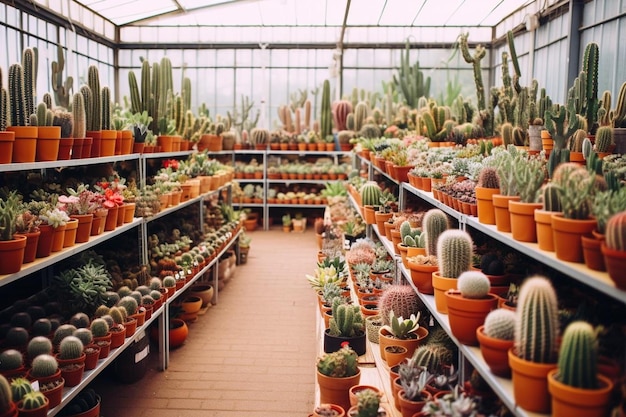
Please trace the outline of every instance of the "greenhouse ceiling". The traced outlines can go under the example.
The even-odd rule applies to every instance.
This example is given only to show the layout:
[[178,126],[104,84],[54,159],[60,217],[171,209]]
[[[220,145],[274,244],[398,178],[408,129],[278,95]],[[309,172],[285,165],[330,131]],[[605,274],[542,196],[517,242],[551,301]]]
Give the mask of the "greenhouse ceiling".
[[[453,42],[460,32],[472,28],[472,38],[479,41],[491,41],[493,27],[521,9],[527,7],[524,12],[538,12],[539,3],[547,4],[555,1],[540,2],[535,0],[36,0],[54,10],[68,9],[73,19],[80,19],[82,6],[92,13],[120,28],[120,42],[161,42],[163,34],[157,35],[155,29],[165,29],[168,42],[248,42],[253,41],[275,43],[324,43],[342,41],[346,43],[398,43],[411,38],[423,42]],[[201,27],[249,29],[250,35],[233,33],[232,29],[223,34],[218,31],[211,31],[203,37]],[[173,28],[179,28],[179,34],[171,36]]]

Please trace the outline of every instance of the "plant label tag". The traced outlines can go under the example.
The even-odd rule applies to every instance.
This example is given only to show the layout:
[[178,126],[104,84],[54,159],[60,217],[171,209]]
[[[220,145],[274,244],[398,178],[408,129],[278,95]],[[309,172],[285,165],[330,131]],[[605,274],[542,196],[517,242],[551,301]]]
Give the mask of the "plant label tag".
[[149,352],[149,345],[147,345],[144,349],[139,352],[135,354],[135,363],[138,363],[143,359],[148,356]]

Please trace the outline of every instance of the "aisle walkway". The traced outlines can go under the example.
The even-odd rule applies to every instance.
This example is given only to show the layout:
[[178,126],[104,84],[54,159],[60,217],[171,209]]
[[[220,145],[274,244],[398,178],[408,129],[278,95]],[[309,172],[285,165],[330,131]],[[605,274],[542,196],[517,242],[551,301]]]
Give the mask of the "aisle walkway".
[[169,369],[162,373],[151,368],[141,381],[131,385],[116,385],[110,376],[100,376],[94,386],[103,397],[101,417],[225,417],[246,416],[263,417],[278,416],[291,417],[308,415],[313,408],[315,387],[314,365],[317,346],[316,335],[315,298],[303,275],[312,272],[315,265],[316,244],[312,230],[302,234],[285,234],[278,229],[269,232],[257,231],[250,234],[253,239],[248,263],[238,267],[234,278],[229,281],[219,296],[219,303],[208,310],[196,323],[190,324],[190,334],[184,346],[171,352]]

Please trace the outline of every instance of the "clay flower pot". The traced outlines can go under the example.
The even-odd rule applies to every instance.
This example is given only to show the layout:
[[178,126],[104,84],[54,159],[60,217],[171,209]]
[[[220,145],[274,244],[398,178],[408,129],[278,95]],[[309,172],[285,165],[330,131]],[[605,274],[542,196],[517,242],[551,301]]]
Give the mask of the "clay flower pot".
[[411,262],[410,257],[407,260],[408,268],[411,275],[411,279],[413,283],[420,293],[427,294],[434,294],[434,289],[432,283],[432,273],[438,270],[438,266],[426,265],[422,265]]
[[531,362],[518,357],[515,353],[512,347],[508,352],[509,362],[512,372],[513,392],[516,403],[525,410],[540,413],[548,413],[550,410],[550,396],[548,390],[548,373],[557,367],[556,363],[547,363],[549,364]]
[[24,235],[14,235],[14,239],[5,241],[0,241],[0,275],[8,274],[12,274],[20,271],[23,263],[25,250],[27,242],[27,237]]
[[350,403],[349,390],[352,386],[359,385],[361,374],[360,368],[355,375],[350,377],[340,378],[329,377],[320,373],[319,371],[316,371],[318,384],[320,389],[320,403],[336,404],[345,409],[350,409]]
[[420,412],[424,406],[426,402],[431,400],[432,396],[429,392],[425,390],[421,392],[422,399],[418,401],[409,400],[405,396],[404,390],[400,390],[398,393],[398,401],[402,417],[413,417],[413,415]]
[[487,336],[484,332],[484,326],[481,325],[476,331],[476,336],[480,347],[481,353],[485,361],[493,374],[506,378],[510,378],[511,374],[511,369],[508,360],[508,352],[514,345],[514,340],[506,340],[498,339]]
[[513,239],[524,242],[536,242],[537,240],[536,225],[534,215],[535,210],[543,208],[542,204],[536,203],[525,203],[520,201],[510,200],[509,203],[509,207],[511,230]]
[[487,294],[486,298],[478,299],[471,299],[462,296],[460,292],[454,291],[449,291],[445,293],[448,310],[449,321],[452,334],[463,344],[474,346],[478,345],[476,333],[476,329],[483,325],[485,318],[489,312],[497,307],[498,297],[493,294]]
[[442,277],[438,270],[432,273],[432,283],[434,290],[435,305],[438,312],[442,314],[447,314],[448,311],[445,293],[451,289],[456,289],[457,285],[457,278],[452,278]]
[[598,228],[596,219],[577,220],[565,218],[561,213],[552,214],[552,225],[554,236],[555,253],[557,258],[564,261],[581,263],[584,261],[582,249],[581,236],[592,236],[592,231]]
[[495,215],[495,222],[497,230],[501,232],[511,232],[511,222],[509,210],[509,201],[514,200],[518,200],[521,198],[518,196],[510,196],[498,194],[494,194],[492,197]]
[[386,346],[396,345],[405,347],[407,350],[407,355],[412,356],[415,350],[419,347],[423,340],[427,337],[429,333],[427,329],[420,326],[414,334],[416,337],[408,339],[400,339],[393,337],[389,331],[382,327],[379,330],[379,340],[380,354],[383,359],[385,359],[385,350]]
[[477,202],[477,209],[478,219],[480,223],[487,224],[495,224],[495,213],[492,200],[492,196],[495,194],[499,194],[499,189],[495,188],[475,187],[475,190]]
[[613,382],[605,376],[598,374],[599,388],[595,389],[583,389],[570,386],[562,383],[555,378],[558,371],[554,369],[547,375],[549,391],[552,396],[552,417],[567,417],[571,416],[582,417],[602,417],[607,415],[609,402],[613,388]]
[[552,216],[555,212],[537,209],[534,213],[536,228],[537,241],[539,249],[550,252],[554,252],[554,236],[552,226]]
[[408,351],[406,347],[397,345],[389,345],[385,347],[385,354],[384,358],[386,361],[388,366],[391,367],[396,365],[403,361],[408,355]]

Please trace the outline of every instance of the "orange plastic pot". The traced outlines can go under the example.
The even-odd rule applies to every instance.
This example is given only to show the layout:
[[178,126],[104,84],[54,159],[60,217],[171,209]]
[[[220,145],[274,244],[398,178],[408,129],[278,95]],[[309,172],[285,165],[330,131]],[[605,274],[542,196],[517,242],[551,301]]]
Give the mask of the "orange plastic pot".
[[75,242],[78,243],[83,243],[89,241],[94,215],[92,214],[86,214],[82,215],[71,215],[70,218],[78,220],[78,226],[77,226]]
[[491,372],[498,376],[506,378],[510,378],[511,374],[511,369],[508,360],[508,352],[514,345],[514,340],[507,340],[499,339],[488,336],[484,333],[484,325],[480,325],[476,330],[476,337],[480,347],[481,353]]
[[63,248],[74,246],[76,242],[77,231],[79,223],[77,219],[70,219],[67,223],[64,235]]
[[116,144],[117,140],[117,131],[113,130],[101,130],[100,149],[100,156],[102,157],[111,156],[115,155]]
[[537,203],[525,203],[520,201],[510,200],[509,203],[509,207],[511,230],[513,239],[523,242],[537,242],[537,231],[534,213],[536,209],[541,209],[544,205]]
[[592,236],[592,231],[597,228],[597,222],[595,219],[577,220],[564,218],[562,213],[552,214],[552,225],[554,236],[555,254],[558,259],[565,261],[582,263],[584,261],[582,249],[581,236]]
[[62,250],[64,242],[66,227],[66,225],[61,225],[52,229],[52,243],[51,252],[58,252]]
[[16,163],[21,162],[35,162],[37,144],[38,128],[31,126],[7,126],[7,131],[13,132],[15,140],[13,144],[12,162]]
[[605,376],[598,374],[599,389],[585,389],[577,388],[564,384],[556,379],[557,370],[555,369],[548,374],[548,383],[549,391],[552,397],[552,417],[602,417],[608,415],[608,411],[609,402],[613,388],[613,382]]
[[498,194],[494,194],[492,197],[495,215],[495,222],[497,230],[501,232],[511,232],[511,222],[509,210],[509,200],[518,200],[521,198],[518,196],[510,196]]
[[349,389],[353,386],[359,384],[361,375],[360,368],[354,376],[342,378],[335,378],[324,375],[317,371],[317,380],[320,390],[320,403],[325,403],[336,404],[345,409],[349,409],[350,407]]
[[495,194],[499,194],[499,189],[495,188],[475,187],[476,198],[477,200],[477,205],[478,219],[480,223],[487,224],[495,224],[495,213],[492,200],[492,196]]
[[435,305],[438,312],[442,314],[447,314],[448,312],[447,302],[445,294],[448,290],[457,288],[457,279],[453,278],[441,277],[439,270],[432,272],[432,284],[434,289],[434,293]]
[[438,266],[424,265],[420,265],[410,261],[410,256],[407,261],[409,270],[411,275],[411,279],[413,283],[420,293],[427,294],[433,294],[434,292],[432,281],[432,273],[438,270]]
[[539,249],[550,252],[554,252],[554,236],[552,226],[552,216],[555,212],[538,209],[534,212],[536,227],[537,241]]
[[85,156],[85,148],[83,151],[83,158],[88,157],[101,157],[101,151],[102,131],[87,131],[86,134],[87,137],[92,139],[89,156]]
[[548,390],[548,381],[547,376],[549,372],[556,368],[556,363],[547,363],[549,364],[531,362],[518,357],[514,352],[514,348],[510,348],[508,352],[509,363],[512,372],[513,392],[516,403],[525,410],[540,413],[549,413],[551,404],[550,397]]
[[61,130],[60,126],[40,126],[38,129],[38,135],[36,149],[36,161],[52,161],[57,160],[61,137]]
[[14,235],[13,240],[0,241],[0,275],[12,274],[20,271],[23,262],[27,239],[25,235]]
[[626,251],[615,250],[608,248],[603,242],[601,245],[601,250],[604,257],[604,261],[610,278],[615,283],[616,287],[622,290],[626,290],[626,273],[623,272],[626,271]]
[[484,324],[485,318],[489,312],[497,307],[498,297],[493,294],[488,294],[484,299],[472,299],[463,297],[460,292],[454,291],[449,291],[445,293],[450,327],[452,334],[463,344],[474,346],[478,345],[476,333],[476,329]]

